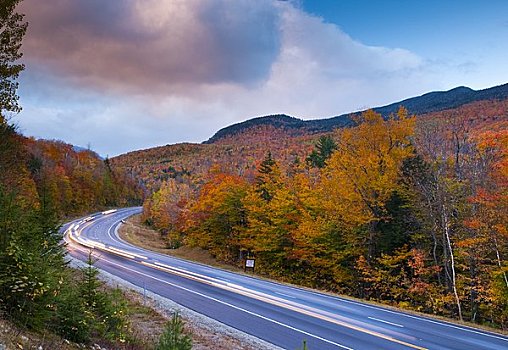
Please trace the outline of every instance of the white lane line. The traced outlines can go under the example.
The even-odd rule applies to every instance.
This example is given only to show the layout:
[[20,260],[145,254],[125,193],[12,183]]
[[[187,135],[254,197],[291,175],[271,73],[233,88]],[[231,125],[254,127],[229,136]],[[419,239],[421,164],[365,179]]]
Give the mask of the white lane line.
[[276,294],[286,297],[294,299],[298,299],[296,297],[292,296],[282,293],[278,292],[273,292]]
[[254,316],[276,324],[322,341],[346,350],[355,350],[351,348],[327,339],[313,334],[289,325],[283,323],[270,318],[228,303],[207,295],[172,283],[147,274],[138,271],[121,265],[101,257],[101,260],[109,263],[116,266],[135,273],[139,274],[157,281],[186,291],[230,307]]
[[[441,321],[441,322],[430,319],[424,317],[420,317],[394,311],[389,310],[384,308],[366,304],[356,301],[345,299],[338,296],[327,295],[319,292],[309,291],[300,289],[296,287],[282,285],[278,283],[270,281],[264,281],[269,284],[277,286],[283,286],[286,288],[294,290],[301,292],[308,293],[319,297],[323,297],[332,299],[336,301],[341,302],[352,304],[358,306],[377,310],[385,312],[399,316],[403,316],[417,320],[455,329],[480,335],[501,340],[508,342],[508,338],[504,338],[490,333],[486,333],[472,329],[464,327],[457,326],[446,322]],[[110,232],[108,232],[108,233],[112,239]],[[257,279],[253,279],[257,281]],[[116,235],[116,228],[115,233]]]
[[[333,298],[339,301],[377,310],[382,311],[400,316],[411,318],[417,320],[431,323],[463,331],[485,336],[501,340],[508,342],[508,338],[504,338],[500,336],[497,336],[493,334],[476,331],[472,329],[457,326],[444,322],[440,322],[429,319],[423,317],[419,317],[378,307],[340,298],[341,297],[326,296],[332,298]],[[320,293],[312,292],[311,293],[318,294]]]
[[[338,302],[342,302],[358,306],[372,309],[400,316],[411,318],[419,321],[432,323],[438,325],[455,329],[480,335],[501,340],[508,342],[508,338],[504,338],[493,333],[485,333],[471,328],[467,328],[467,326],[460,326],[449,323],[445,321],[437,321],[427,318],[424,316],[419,317],[407,314],[403,312],[399,312],[372,305],[365,304],[360,301],[357,301],[346,299],[340,296],[328,295],[321,292],[313,291],[309,290],[301,289],[295,286],[282,285],[283,287],[300,292],[307,293],[315,296],[320,297],[331,299]],[[273,285],[282,286],[276,282],[267,281]]]
[[372,317],[368,317],[369,319],[380,322],[395,326],[400,327],[404,328],[403,327],[405,326],[398,324],[394,323],[380,319]]

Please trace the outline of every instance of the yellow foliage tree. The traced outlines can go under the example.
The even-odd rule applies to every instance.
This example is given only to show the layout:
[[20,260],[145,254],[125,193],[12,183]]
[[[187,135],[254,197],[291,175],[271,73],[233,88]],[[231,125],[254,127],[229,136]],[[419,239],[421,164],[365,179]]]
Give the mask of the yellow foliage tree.
[[353,228],[369,224],[367,241],[368,247],[368,257],[372,258],[375,248],[374,236],[376,224],[386,215],[385,204],[398,187],[399,174],[403,161],[413,153],[411,142],[415,122],[414,117],[408,117],[407,110],[401,107],[397,115],[384,120],[381,115],[371,110],[365,112],[356,119],[358,126],[340,131],[338,147],[329,160],[328,165],[324,170],[321,189],[324,207],[327,213],[335,220],[341,222],[343,226]]

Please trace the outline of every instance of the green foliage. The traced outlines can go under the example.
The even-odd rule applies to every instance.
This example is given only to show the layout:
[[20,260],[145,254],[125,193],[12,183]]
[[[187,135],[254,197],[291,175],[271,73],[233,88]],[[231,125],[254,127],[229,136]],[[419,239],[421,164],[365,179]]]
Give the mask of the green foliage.
[[125,316],[126,306],[123,296],[118,289],[109,294],[102,290],[102,283],[97,279],[98,271],[93,265],[94,261],[90,252],[87,265],[81,269],[82,277],[77,283],[73,282],[63,287],[61,295],[57,300],[55,317],[52,328],[55,332],[72,341],[83,343],[89,342],[92,338],[97,337],[113,340],[126,341],[129,325]]
[[414,210],[408,201],[408,199],[398,192],[394,192],[388,201],[385,206],[387,213],[386,217],[381,220],[377,225],[376,246],[380,254],[391,254],[406,245],[410,244],[411,238],[419,228],[419,224],[415,216]]
[[297,350],[309,350],[309,348],[308,348],[306,340],[303,340],[302,345],[302,347]]
[[321,136],[318,140],[316,145],[316,149],[312,151],[312,153],[306,158],[306,162],[312,167],[321,168],[325,167],[327,161],[331,156],[333,152],[337,149],[337,145],[331,136]]
[[280,170],[276,161],[272,157],[271,152],[267,152],[265,159],[261,163],[258,169],[258,173],[256,177],[256,190],[259,194],[262,199],[268,202],[273,198],[277,186],[278,186],[280,179]]
[[60,242],[60,237],[55,219],[51,212],[51,205],[43,200],[40,208],[29,211],[24,210],[14,201],[15,195],[6,193],[0,185],[0,209],[1,241],[2,249],[0,253],[0,297],[3,311],[15,322],[29,328],[40,329],[51,319],[54,309],[54,305],[59,294],[63,279],[63,270],[65,266],[63,248]]
[[171,320],[166,324],[164,331],[159,340],[154,350],[190,350],[192,347],[192,341],[188,334],[184,334],[184,324],[179,314],[178,313],[174,313]]
[[16,12],[16,7],[21,0],[2,0],[0,8],[0,26],[1,30],[0,35],[0,123],[3,122],[3,117],[4,111],[13,112],[19,112],[21,108],[18,102],[17,90],[18,86],[17,79],[20,73],[24,68],[24,64],[18,64],[15,62],[23,56],[20,51],[22,39],[27,29],[27,23],[23,21],[23,15]]
[[90,251],[86,267],[82,268],[83,278],[77,289],[81,297],[81,301],[86,315],[85,320],[90,326],[91,332],[105,338],[112,339],[125,340],[126,332],[128,328],[128,324],[125,315],[125,306],[120,295],[120,291],[116,290],[111,296],[101,290],[102,283],[97,279],[98,271],[93,265],[94,262]]
[[272,157],[271,152],[267,152],[265,159],[261,163],[258,169],[258,174],[256,178],[257,191],[262,199],[266,201],[270,201],[273,196],[273,186],[278,179],[279,172],[278,171],[278,167],[276,161]]
[[[62,287],[59,297],[56,302],[56,310],[53,323],[49,326],[55,333],[60,335],[66,339],[79,343],[89,343],[92,332],[94,320],[89,319],[91,314],[86,308],[81,295],[75,283],[65,283]],[[67,282],[71,280],[71,276],[67,276],[66,281]]]

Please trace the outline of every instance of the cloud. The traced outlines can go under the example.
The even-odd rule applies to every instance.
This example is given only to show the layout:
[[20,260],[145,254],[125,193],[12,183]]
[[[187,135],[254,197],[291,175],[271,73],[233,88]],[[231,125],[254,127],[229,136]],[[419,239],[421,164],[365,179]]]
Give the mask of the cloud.
[[369,46],[354,40],[337,26],[305,12],[291,2],[236,0],[85,0],[25,0],[23,7],[30,25],[24,48],[27,71],[22,79],[20,92],[25,109],[18,121],[27,132],[40,137],[59,138],[81,145],[91,143],[99,153],[113,155],[139,148],[176,142],[205,140],[221,127],[258,115],[285,113],[304,118],[326,117],[356,110],[366,106],[372,107],[424,92],[431,86],[431,78],[425,78],[426,61],[405,49]]
[[267,78],[272,62],[279,52],[278,11],[274,3],[267,0],[254,1],[244,0],[219,0],[211,2],[196,0],[88,0],[84,1],[66,0],[26,0],[21,9],[31,24],[24,45],[27,64],[42,64],[72,82],[86,87],[154,94],[183,91],[193,84],[211,84],[222,83],[255,84]]

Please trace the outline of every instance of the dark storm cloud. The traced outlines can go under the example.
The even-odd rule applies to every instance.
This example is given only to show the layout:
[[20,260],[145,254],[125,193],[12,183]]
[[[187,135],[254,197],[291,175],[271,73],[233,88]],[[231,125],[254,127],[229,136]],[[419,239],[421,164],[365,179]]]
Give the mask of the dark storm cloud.
[[280,50],[279,11],[271,1],[229,0],[210,1],[202,0],[177,0],[165,1],[143,0],[26,0],[20,9],[25,12],[30,25],[24,46],[26,64],[32,63],[79,86],[84,86],[151,94],[176,92],[191,85],[229,83],[250,86],[268,79],[272,65]]

